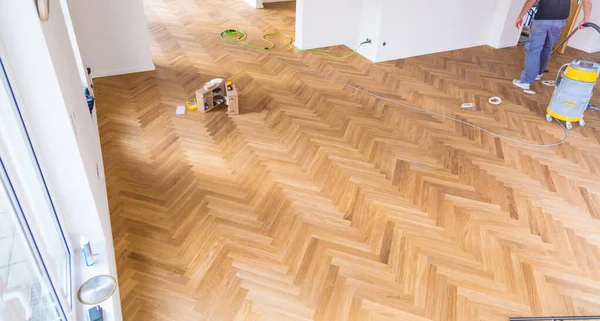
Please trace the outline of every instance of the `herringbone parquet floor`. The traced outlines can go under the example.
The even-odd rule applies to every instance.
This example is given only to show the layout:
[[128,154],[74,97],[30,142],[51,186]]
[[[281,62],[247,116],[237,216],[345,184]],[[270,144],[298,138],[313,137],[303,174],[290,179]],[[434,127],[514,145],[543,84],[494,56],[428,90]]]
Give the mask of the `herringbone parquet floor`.
[[[405,320],[409,321],[506,320],[509,316],[576,315],[600,314],[600,114],[587,113],[588,127],[574,129],[567,144],[554,148],[528,147],[505,141],[453,122],[382,102],[315,76],[303,74],[260,55],[221,42],[217,32],[230,27],[242,28],[254,39],[266,31],[277,30],[293,34],[294,3],[273,5],[263,10],[250,9],[240,0],[145,0],[156,71],[95,80],[100,129],[125,320]],[[534,86],[539,95],[527,96],[512,86],[511,79],[519,73],[523,57],[522,48],[495,49],[479,47],[378,64],[356,56],[343,62],[277,47],[271,54],[295,65],[321,72],[391,98],[463,119],[501,133],[532,142],[552,142],[562,139],[563,131],[557,123],[545,123],[543,110],[553,89]],[[215,76],[234,80],[240,89],[242,115],[230,116],[222,109],[176,116],[174,106],[193,96],[194,90]],[[600,60],[570,49],[566,56],[554,56],[550,68],[554,73],[561,64],[575,57]],[[488,105],[487,99],[496,94],[506,101],[500,106]],[[476,102],[477,111],[461,111],[462,102]]]

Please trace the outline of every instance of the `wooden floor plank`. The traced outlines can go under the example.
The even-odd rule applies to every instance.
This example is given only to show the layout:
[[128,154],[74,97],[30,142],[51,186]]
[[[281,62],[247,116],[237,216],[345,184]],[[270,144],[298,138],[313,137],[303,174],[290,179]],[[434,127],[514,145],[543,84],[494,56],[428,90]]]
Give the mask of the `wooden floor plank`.
[[[294,32],[295,3],[270,4],[258,11],[238,1],[194,0],[145,0],[145,4],[156,71],[95,79],[98,116],[125,320],[504,320],[511,316],[600,314],[600,114],[588,112],[586,127],[572,129],[568,142],[558,147],[531,147],[504,140],[467,126],[379,100],[318,77],[294,69],[219,39],[218,32],[233,27],[244,29],[253,44],[266,31]],[[296,66],[331,76],[384,96],[431,111],[451,116],[532,144],[561,141],[564,133],[558,123],[547,124],[543,116],[553,88],[534,85],[537,96],[526,96],[510,80],[519,74],[523,59],[522,48],[495,49],[483,46],[376,64],[357,55],[343,61],[285,48],[282,39],[270,54]],[[240,93],[240,115],[227,115],[223,107],[210,112],[175,115],[175,105],[193,97],[194,91],[216,76],[234,80]],[[550,71],[575,58],[599,61],[600,57],[569,49],[566,55],[552,57]],[[501,96],[505,102],[498,106],[486,103],[490,96]],[[475,102],[476,110],[461,110],[462,102]],[[349,49],[338,46],[329,50],[339,54]]]

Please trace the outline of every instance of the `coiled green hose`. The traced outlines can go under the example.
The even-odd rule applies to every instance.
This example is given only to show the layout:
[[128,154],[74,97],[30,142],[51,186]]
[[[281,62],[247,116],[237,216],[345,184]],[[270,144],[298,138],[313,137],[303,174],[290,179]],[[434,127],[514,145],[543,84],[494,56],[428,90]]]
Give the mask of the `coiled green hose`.
[[238,43],[257,50],[270,50],[276,47],[274,42],[268,39],[269,37],[276,36],[282,36],[286,38],[288,46],[296,50],[303,52],[308,52],[322,55],[336,59],[346,59],[352,56],[361,47],[365,44],[372,43],[368,40],[363,42],[349,54],[342,56],[338,56],[324,51],[312,49],[304,50],[300,49],[293,45],[293,37],[287,34],[280,32],[273,32],[262,34],[262,40],[269,44],[265,47],[259,47],[251,44],[245,41],[247,34],[243,30],[237,29],[228,29],[220,32],[220,38],[225,41],[228,42]]

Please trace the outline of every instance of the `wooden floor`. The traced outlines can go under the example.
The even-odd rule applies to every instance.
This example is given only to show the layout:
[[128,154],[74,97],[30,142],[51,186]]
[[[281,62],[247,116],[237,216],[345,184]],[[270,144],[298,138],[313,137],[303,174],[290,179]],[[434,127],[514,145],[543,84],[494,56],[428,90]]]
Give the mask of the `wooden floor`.
[[[100,129],[125,320],[411,320],[506,320],[510,316],[575,315],[600,314],[600,113],[588,112],[586,128],[575,126],[567,143],[557,148],[528,147],[497,138],[464,125],[379,101],[318,77],[302,73],[244,49],[222,43],[217,32],[230,27],[245,29],[253,40],[266,31],[294,32],[294,3],[269,6],[263,10],[250,9],[240,0],[145,0],[156,71],[95,80]],[[546,124],[543,110],[553,89],[534,85],[537,96],[526,96],[510,83],[521,72],[523,48],[496,49],[479,47],[378,64],[357,56],[345,61],[291,51],[281,45],[270,53],[295,65],[330,75],[387,97],[468,121],[499,133],[530,142],[548,143],[562,140],[564,132],[557,123]],[[228,116],[222,108],[205,114],[194,112],[176,116],[174,106],[193,96],[194,90],[216,76],[234,80],[240,89],[242,115]],[[552,73],[573,57],[600,60],[572,50],[565,56],[554,56],[550,66]],[[488,105],[487,98],[498,95],[505,100],[501,106]],[[476,111],[461,111],[462,102],[476,102]],[[339,54],[348,49],[334,48]]]

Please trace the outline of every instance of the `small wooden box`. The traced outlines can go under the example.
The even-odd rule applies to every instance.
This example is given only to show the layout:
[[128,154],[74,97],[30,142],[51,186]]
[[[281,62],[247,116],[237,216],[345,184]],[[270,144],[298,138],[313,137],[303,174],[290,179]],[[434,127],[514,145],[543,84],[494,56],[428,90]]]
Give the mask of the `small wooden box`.
[[231,89],[227,88],[227,98],[226,96],[228,107],[228,113],[231,114],[235,114],[235,115],[239,114],[239,102],[237,90],[233,84],[232,84],[227,86],[232,88]]
[[226,102],[226,90],[224,81],[219,83],[210,85],[211,86],[206,86],[196,91],[196,100],[201,111],[206,112]]

